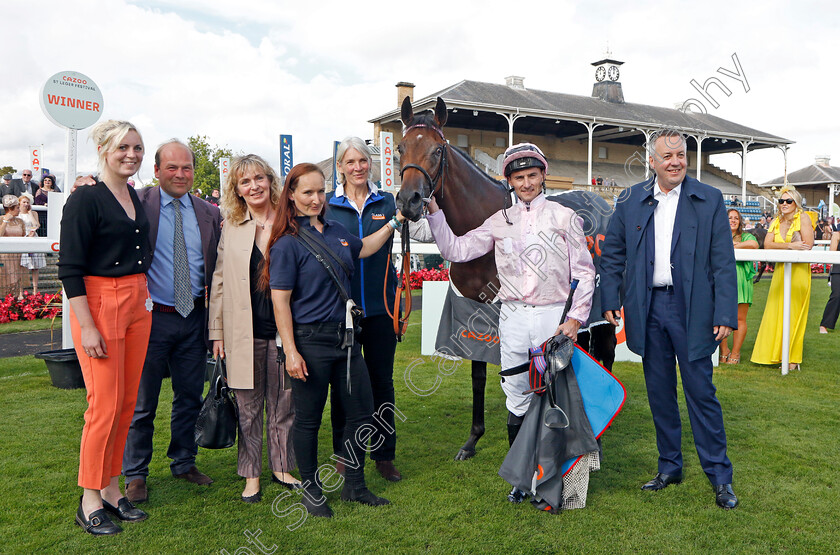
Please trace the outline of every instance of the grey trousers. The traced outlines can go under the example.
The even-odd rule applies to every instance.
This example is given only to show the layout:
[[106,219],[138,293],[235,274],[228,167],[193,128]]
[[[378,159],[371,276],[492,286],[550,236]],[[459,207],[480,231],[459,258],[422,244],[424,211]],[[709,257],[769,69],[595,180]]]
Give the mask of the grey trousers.
[[238,463],[237,473],[242,477],[249,478],[259,477],[262,470],[263,420],[265,414],[268,443],[268,457],[271,470],[275,472],[289,472],[295,468],[296,464],[291,434],[294,417],[294,410],[289,380],[284,368],[278,365],[276,358],[277,350],[274,340],[254,339],[254,389],[235,389],[239,415]]

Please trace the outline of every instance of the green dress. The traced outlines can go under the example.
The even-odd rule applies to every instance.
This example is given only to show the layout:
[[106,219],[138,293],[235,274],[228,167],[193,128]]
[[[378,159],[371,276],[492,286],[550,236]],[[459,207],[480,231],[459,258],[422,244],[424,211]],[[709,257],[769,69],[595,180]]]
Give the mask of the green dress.
[[[755,275],[755,271],[754,262],[750,261],[738,261],[736,264],[737,277],[738,299],[738,303],[751,305],[753,296],[753,279]],[[742,242],[750,240],[757,241],[756,237],[747,232],[742,232],[741,237]]]

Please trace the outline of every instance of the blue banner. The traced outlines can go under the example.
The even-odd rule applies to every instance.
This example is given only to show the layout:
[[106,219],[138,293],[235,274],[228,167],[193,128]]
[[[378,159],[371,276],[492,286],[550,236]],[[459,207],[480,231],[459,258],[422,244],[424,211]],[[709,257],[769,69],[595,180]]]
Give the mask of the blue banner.
[[292,139],[292,135],[280,135],[280,157],[281,161],[280,168],[281,180],[284,181],[294,164],[293,162]]

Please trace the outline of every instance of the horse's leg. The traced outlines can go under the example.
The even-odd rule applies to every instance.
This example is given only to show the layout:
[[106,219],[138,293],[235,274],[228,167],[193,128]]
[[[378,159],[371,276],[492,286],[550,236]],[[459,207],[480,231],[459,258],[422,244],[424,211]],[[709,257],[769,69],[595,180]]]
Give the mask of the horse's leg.
[[485,431],[484,416],[486,376],[487,363],[480,361],[471,361],[473,400],[473,413],[471,430],[468,440],[459,451],[454,460],[465,460],[473,457],[476,453],[475,447],[477,442],[483,435]]

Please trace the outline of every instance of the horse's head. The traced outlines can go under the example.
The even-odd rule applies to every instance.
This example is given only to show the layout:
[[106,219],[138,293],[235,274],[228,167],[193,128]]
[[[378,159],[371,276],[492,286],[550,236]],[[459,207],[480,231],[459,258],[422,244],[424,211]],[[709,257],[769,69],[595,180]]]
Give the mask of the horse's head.
[[440,193],[446,162],[446,143],[441,128],[446,124],[447,110],[444,101],[438,97],[433,115],[429,113],[414,114],[410,100],[407,96],[401,105],[401,119],[405,127],[404,135],[398,147],[401,170],[401,188],[396,200],[398,208],[409,220],[416,221],[421,217],[424,206],[424,200]]

